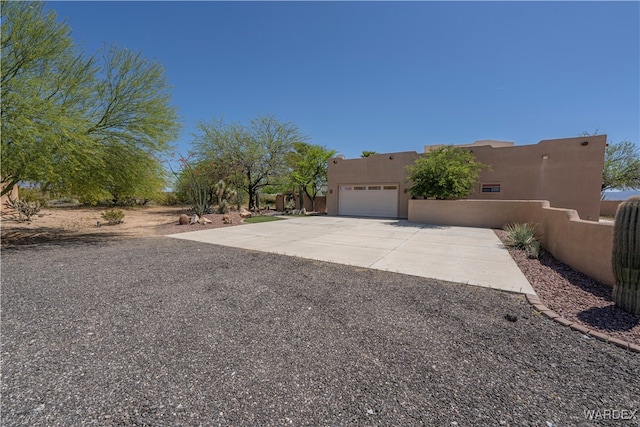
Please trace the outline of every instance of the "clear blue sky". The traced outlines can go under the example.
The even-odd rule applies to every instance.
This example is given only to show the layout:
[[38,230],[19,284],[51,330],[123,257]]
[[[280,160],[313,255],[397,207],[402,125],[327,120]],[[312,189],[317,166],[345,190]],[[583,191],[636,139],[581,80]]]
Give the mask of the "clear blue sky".
[[169,2],[51,2],[46,5],[71,26],[74,39],[90,53],[111,42],[136,51],[161,63],[173,88],[173,102],[183,119],[184,129],[176,150],[184,155],[189,150],[196,122],[217,118],[244,123],[261,114],[270,114],[281,120],[294,122],[313,143],[335,149],[349,158],[358,157],[363,149],[384,152],[422,150],[424,144],[466,144],[481,139],[500,139],[528,145],[543,139],[577,136],[583,132],[608,133],[610,141],[640,142],[640,2],[634,2]]

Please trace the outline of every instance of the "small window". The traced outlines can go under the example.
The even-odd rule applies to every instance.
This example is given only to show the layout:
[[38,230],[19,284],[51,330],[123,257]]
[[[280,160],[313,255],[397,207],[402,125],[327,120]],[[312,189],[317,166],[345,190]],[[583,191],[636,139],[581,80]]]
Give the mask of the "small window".
[[393,185],[386,185],[388,186],[383,186],[383,190],[397,190],[397,186]]
[[380,190],[381,188],[381,186],[369,186],[368,189],[371,190]]
[[366,186],[354,186],[354,190],[366,190]]
[[501,190],[501,184],[482,184],[481,187],[481,192],[484,193],[499,193]]
[[353,187],[349,186],[344,186],[340,187],[340,190],[343,191],[349,191],[353,190]]

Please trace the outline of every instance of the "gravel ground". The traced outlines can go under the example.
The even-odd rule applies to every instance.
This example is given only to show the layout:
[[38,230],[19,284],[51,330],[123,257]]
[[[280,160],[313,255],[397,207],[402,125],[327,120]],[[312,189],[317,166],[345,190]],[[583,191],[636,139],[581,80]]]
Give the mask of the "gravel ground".
[[[640,409],[640,359],[638,355],[582,335],[537,314],[521,296],[478,287],[162,237],[54,245],[31,245],[2,249],[2,426],[134,425],[335,425],[548,426],[639,425],[640,411],[632,421],[616,419]],[[584,411],[591,411],[600,421],[588,421]],[[513,323],[506,315],[518,317]]]
[[[529,259],[523,251],[507,247],[512,257],[534,289],[537,295],[546,306],[568,320],[579,323],[591,329],[625,341],[640,345],[640,316],[635,316],[615,306],[612,297],[612,289],[558,261],[548,253],[543,253],[540,259]],[[504,240],[506,233],[502,230],[494,230],[500,239]]]

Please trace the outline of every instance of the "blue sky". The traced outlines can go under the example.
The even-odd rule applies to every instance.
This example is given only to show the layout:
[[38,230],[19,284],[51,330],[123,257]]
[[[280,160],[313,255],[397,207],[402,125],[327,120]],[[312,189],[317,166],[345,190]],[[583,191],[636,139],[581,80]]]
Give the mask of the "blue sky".
[[216,118],[245,123],[260,115],[270,114],[282,121],[294,122],[313,143],[335,149],[349,158],[358,157],[363,149],[384,152],[421,150],[425,144],[464,144],[483,139],[509,140],[524,144],[596,131],[608,134],[611,142],[625,140],[640,143],[640,2],[173,2],[50,2],[46,5],[71,26],[73,39],[90,52],[112,43],[138,51],[162,64],[173,90],[173,100],[185,127],[175,149],[184,155],[189,150],[196,123]]

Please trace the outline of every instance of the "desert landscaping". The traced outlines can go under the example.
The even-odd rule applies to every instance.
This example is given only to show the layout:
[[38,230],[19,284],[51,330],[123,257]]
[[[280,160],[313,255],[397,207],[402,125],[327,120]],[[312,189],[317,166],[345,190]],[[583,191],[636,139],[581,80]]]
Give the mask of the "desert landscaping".
[[[30,222],[21,222],[11,215],[3,214],[1,221],[1,243],[3,247],[39,244],[52,244],[68,242],[101,241],[162,236],[184,232],[243,225],[243,219],[238,211],[230,211],[226,222],[223,214],[208,214],[203,216],[211,223],[179,225],[180,215],[191,215],[190,209],[183,206],[151,206],[143,207],[121,208],[125,214],[122,224],[106,225],[101,215],[106,209],[97,207],[43,208]],[[539,259],[530,259],[521,251],[509,247],[509,252],[544,304],[564,318],[586,328],[640,346],[640,323],[637,317],[616,308],[611,298],[611,289],[561,263],[547,252]],[[505,232],[497,229],[496,233],[504,242]]]
[[114,239],[158,236],[202,229],[218,227],[238,225],[242,224],[242,219],[238,211],[232,211],[228,214],[231,220],[231,224],[224,224],[223,214],[209,214],[204,216],[212,223],[179,225],[178,221],[181,215],[190,213],[189,209],[183,206],[154,206],[146,207],[120,208],[125,214],[122,224],[108,225],[101,215],[106,208],[94,207],[48,208],[43,209],[29,222],[18,221],[14,215],[3,214],[0,220],[1,230],[1,246],[51,242],[87,238]]

